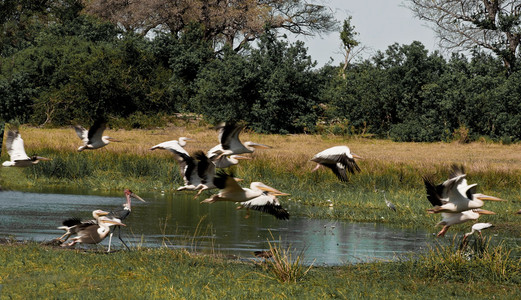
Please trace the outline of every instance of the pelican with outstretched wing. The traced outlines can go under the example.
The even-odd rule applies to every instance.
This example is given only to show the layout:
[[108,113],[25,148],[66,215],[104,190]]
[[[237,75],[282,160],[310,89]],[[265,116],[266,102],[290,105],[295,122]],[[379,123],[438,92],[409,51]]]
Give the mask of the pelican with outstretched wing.
[[51,160],[51,159],[35,155],[29,157],[26,153],[24,147],[24,142],[17,128],[8,129],[6,143],[6,148],[10,157],[10,161],[4,161],[1,166],[8,167],[27,167],[36,164],[41,160]]
[[95,121],[93,125],[88,130],[83,127],[79,125],[74,126],[76,132],[79,138],[83,141],[83,145],[78,148],[78,152],[85,150],[90,150],[97,149],[103,147],[107,145],[111,142],[118,142],[120,141],[108,136],[103,136],[103,132],[105,131],[106,127],[106,121],[100,119],[100,120]]
[[336,146],[327,149],[316,154],[311,160],[312,161],[317,163],[317,166],[311,171],[313,172],[317,170],[322,166],[326,167],[331,169],[336,176],[342,181],[347,182],[348,178],[347,172],[354,174],[361,171],[354,158],[361,159],[361,157],[355,154],[350,151],[349,147],[345,146]]

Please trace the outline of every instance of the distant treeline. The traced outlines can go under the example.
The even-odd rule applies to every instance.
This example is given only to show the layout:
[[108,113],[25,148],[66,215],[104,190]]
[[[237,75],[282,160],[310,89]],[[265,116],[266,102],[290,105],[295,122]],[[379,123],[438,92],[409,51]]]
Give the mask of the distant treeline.
[[153,116],[158,114],[191,113],[199,114],[209,122],[228,120],[245,121],[252,130],[267,133],[308,133],[364,134],[401,141],[471,140],[483,137],[510,143],[521,139],[521,72],[506,73],[501,61],[492,55],[476,52],[469,58],[455,54],[449,60],[436,53],[429,53],[420,42],[407,45],[392,44],[385,52],[379,52],[369,59],[349,65],[344,76],[340,74],[342,67],[328,65],[318,69],[301,41],[291,44],[268,29],[255,46],[236,51],[223,46],[218,52],[212,43],[202,38],[203,30],[198,24],[192,24],[181,34],[158,34],[146,37],[121,31],[116,26],[80,12],[81,6],[63,12],[54,22],[40,23],[27,21],[26,26],[9,26],[8,20],[2,20],[4,26],[0,41],[0,119],[38,124],[68,125],[74,122],[88,123],[100,116],[122,118],[137,115]]

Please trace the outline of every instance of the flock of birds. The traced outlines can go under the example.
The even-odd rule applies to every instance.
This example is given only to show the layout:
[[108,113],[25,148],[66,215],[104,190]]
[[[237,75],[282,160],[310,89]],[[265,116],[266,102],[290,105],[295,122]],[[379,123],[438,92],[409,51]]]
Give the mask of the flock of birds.
[[[200,203],[212,203],[222,201],[231,201],[239,204],[238,209],[245,207],[248,211],[246,217],[250,215],[250,209],[270,214],[281,220],[289,220],[289,213],[282,206],[277,197],[289,195],[261,182],[252,182],[249,188],[244,188],[239,185],[240,180],[224,170],[229,167],[238,164],[239,160],[252,158],[243,154],[253,153],[256,148],[272,148],[269,146],[248,141],[243,144],[238,137],[245,126],[232,123],[217,124],[219,144],[205,152],[198,150],[191,155],[183,148],[191,138],[182,137],[177,140],[168,141],[152,146],[150,150],[162,149],[172,152],[179,165],[184,184],[176,190],[181,191],[185,190],[196,191],[195,199],[204,191],[219,188],[219,192],[204,200]],[[453,165],[449,178],[441,184],[434,184],[431,176],[423,176],[428,201],[434,206],[427,212],[442,214],[443,220],[437,224],[444,227],[436,236],[444,236],[450,226],[476,220],[483,214],[495,214],[481,208],[484,204],[483,200],[504,201],[498,198],[476,193],[476,184],[468,184],[463,166]],[[74,218],[63,221],[63,226],[57,227],[66,231],[64,235],[54,240],[64,246],[73,246],[78,243],[97,244],[110,235],[109,246],[110,251],[113,231],[118,230],[118,237],[123,244],[128,247],[121,237],[121,226],[126,226],[121,222],[131,213],[131,198],[144,200],[126,188],[125,193],[126,201],[122,210],[109,212],[98,210],[93,211],[93,220],[84,221]],[[336,146],[318,153],[310,159],[317,164],[312,173],[322,167],[328,168],[342,181],[347,182],[349,177],[348,173],[354,174],[361,171],[355,160],[362,158],[351,152],[347,146]],[[18,128],[8,128],[6,146],[11,161],[2,162],[4,167],[27,167],[50,158],[27,155]],[[84,144],[77,151],[100,149],[116,139],[103,135],[107,123],[103,120],[98,120],[88,130],[79,125],[75,126],[75,131]],[[472,226],[472,231],[464,235],[464,239],[475,232],[481,234],[481,230],[492,227],[491,223],[478,223]],[[396,206],[388,201],[384,193],[384,200],[389,208],[396,212]],[[77,234],[70,243],[66,244],[67,239],[73,234]],[[111,230],[112,225],[115,229]]]

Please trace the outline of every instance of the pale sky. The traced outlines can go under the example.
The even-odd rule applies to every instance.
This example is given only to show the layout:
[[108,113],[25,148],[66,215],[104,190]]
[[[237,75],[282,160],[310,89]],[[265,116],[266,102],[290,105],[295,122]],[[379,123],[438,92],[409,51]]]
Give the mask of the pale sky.
[[[335,17],[341,25],[348,16],[352,16],[351,25],[354,25],[358,41],[367,48],[362,54],[362,58],[370,58],[377,50],[385,51],[387,47],[395,43],[401,44],[410,44],[414,41],[420,41],[430,51],[439,50],[433,30],[427,27],[428,24],[415,17],[410,9],[404,6],[405,1],[401,0],[316,0],[308,2],[329,6],[335,13]],[[301,36],[290,38],[290,42],[296,39],[302,40],[308,49],[308,54],[319,63],[316,67],[321,67],[330,60],[331,56],[334,60],[333,65],[337,65],[343,61],[341,49],[340,32],[333,32],[327,35],[311,37]]]

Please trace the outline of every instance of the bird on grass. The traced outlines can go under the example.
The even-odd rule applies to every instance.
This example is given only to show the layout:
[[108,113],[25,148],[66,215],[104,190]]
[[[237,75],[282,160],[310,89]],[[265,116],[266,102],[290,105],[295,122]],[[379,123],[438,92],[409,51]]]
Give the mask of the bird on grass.
[[[137,199],[143,202],[147,202],[139,196],[134,193],[129,189],[125,189],[124,192],[126,199],[126,203],[123,204],[123,209],[115,211],[111,211],[106,217],[107,219],[115,221],[120,223],[124,220],[130,215],[131,211],[131,202],[132,198]],[[116,225],[110,233],[109,244],[107,252],[110,252],[111,246],[111,242],[114,231],[118,230],[118,238],[128,250],[130,250],[126,243],[125,243],[121,237],[121,225]]]
[[62,244],[62,246],[66,246],[71,247],[78,243],[91,244],[97,244],[104,240],[110,232],[110,226],[114,225],[127,226],[119,221],[116,221],[103,217],[109,214],[109,212],[99,210],[92,213],[97,219],[97,223],[93,224],[83,223],[77,219],[71,219],[64,221],[64,224],[70,225],[70,227],[76,226],[74,233],[78,235],[73,238],[71,243],[67,244]]
[[107,145],[111,142],[118,142],[120,141],[108,136],[103,136],[103,133],[106,128],[106,121],[102,119],[97,119],[94,123],[88,130],[83,127],[79,125],[74,126],[76,132],[79,138],[83,141],[83,145],[78,148],[77,151],[80,152],[84,150],[90,150],[97,149],[103,147]]
[[48,161],[52,159],[43,157],[36,155],[29,157],[26,153],[24,147],[24,142],[19,132],[18,128],[14,127],[9,129],[7,133],[6,144],[6,148],[10,157],[10,161],[4,161],[1,166],[8,167],[28,167],[38,163],[40,161]]
[[490,223],[477,223],[473,225],[470,232],[465,233],[464,237],[463,238],[463,242],[469,237],[467,236],[473,235],[476,231],[481,239],[483,239],[481,231],[486,229],[494,227],[494,225]]
[[81,226],[94,225],[98,224],[99,217],[106,215],[105,211],[99,210],[94,210],[92,213],[94,219],[81,221],[83,220],[76,218],[71,218],[63,221],[61,225],[64,225],[57,228],[66,231],[62,236],[53,240],[58,242],[63,243],[68,240],[70,236],[77,233]]
[[346,182],[348,181],[348,177],[347,172],[354,174],[361,171],[355,160],[355,158],[359,159],[363,158],[355,154],[350,151],[349,147],[345,146],[335,146],[320,152],[313,156],[312,161],[317,163],[317,166],[311,171],[313,172],[317,171],[321,167],[326,167],[331,169],[332,171],[341,181]]

